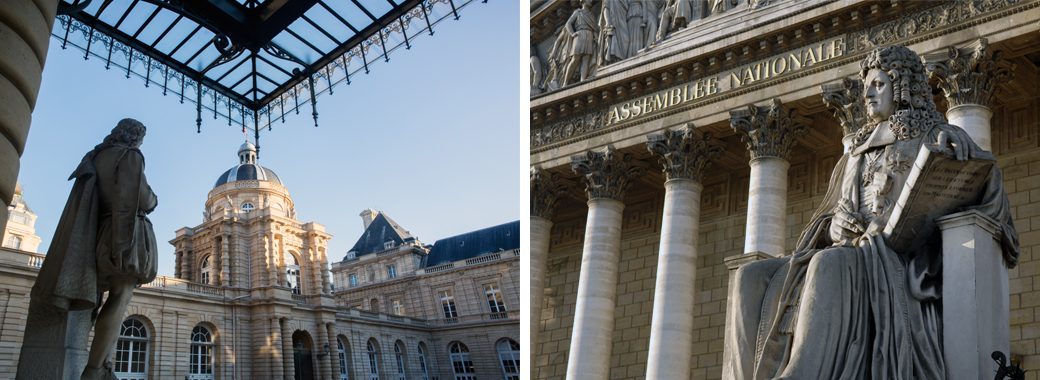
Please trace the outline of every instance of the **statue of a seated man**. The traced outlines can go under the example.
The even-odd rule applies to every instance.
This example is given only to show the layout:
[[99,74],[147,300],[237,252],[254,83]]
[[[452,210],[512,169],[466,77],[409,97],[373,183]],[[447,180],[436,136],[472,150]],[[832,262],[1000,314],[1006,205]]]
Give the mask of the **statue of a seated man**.
[[[852,150],[840,159],[830,179],[832,184],[821,205],[801,235],[792,256],[753,262],[732,273],[723,368],[723,379],[946,379],[942,348],[942,264],[938,232],[925,237],[926,243],[899,253],[890,247],[874,226],[885,226],[923,144],[935,144],[948,138],[958,161],[984,153],[961,128],[948,124],[936,109],[922,62],[916,53],[902,46],[888,46],[873,51],[861,63],[860,77],[863,81],[868,124],[858,132]],[[1002,253],[1007,264],[1014,267],[1018,258],[1017,236],[999,169],[993,165],[978,197],[968,206],[995,220],[1000,226]]]

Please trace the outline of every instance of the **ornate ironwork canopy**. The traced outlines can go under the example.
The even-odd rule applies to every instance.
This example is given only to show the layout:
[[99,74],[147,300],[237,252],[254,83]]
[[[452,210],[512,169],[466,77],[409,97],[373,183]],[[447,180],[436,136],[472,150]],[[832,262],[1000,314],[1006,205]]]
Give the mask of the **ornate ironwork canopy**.
[[389,61],[389,54],[402,47],[409,50],[415,38],[425,34],[434,35],[433,27],[448,17],[458,18],[458,12],[475,0],[63,0],[59,8],[58,25],[52,33],[64,49],[71,46],[84,52],[84,58],[98,57],[108,69],[117,68],[145,80],[145,85],[161,87],[164,95],[172,94],[197,105],[197,131],[201,131],[203,109],[252,131],[257,140],[262,129],[292,113],[309,103],[316,127],[318,117],[316,97],[344,82],[349,85],[352,76],[362,70],[367,74],[372,64],[380,60]]

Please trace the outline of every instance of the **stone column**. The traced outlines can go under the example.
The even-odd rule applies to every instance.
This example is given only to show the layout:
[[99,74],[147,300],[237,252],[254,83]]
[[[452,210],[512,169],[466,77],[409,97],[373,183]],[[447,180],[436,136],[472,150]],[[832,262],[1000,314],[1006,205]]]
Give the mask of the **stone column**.
[[327,295],[331,295],[332,290],[331,271],[330,273],[327,257],[327,248],[323,246],[320,250],[320,260],[322,280],[322,292]]
[[990,107],[998,84],[1009,82],[1013,77],[1013,72],[1016,66],[1001,58],[1002,52],[989,52],[986,38],[981,38],[960,49],[950,46],[943,52],[925,55],[926,70],[931,78],[938,80],[939,86],[944,92],[948,107],[946,115],[950,124],[959,126],[965,130],[979,146],[988,151],[992,148],[990,119],[992,115]]
[[995,350],[1010,355],[1009,306],[1009,289],[1008,270],[999,241],[1002,228],[995,222],[975,209],[938,218],[936,222],[942,233],[943,279],[943,318],[943,349],[947,378],[953,380],[977,379],[994,371],[996,367],[990,356]]
[[843,134],[842,142],[845,154],[851,151],[857,133],[867,120],[864,105],[863,90],[864,86],[860,79],[851,77],[842,78],[842,83],[821,85],[824,103],[831,109],[835,117],[839,119]]
[[340,365],[338,351],[338,341],[335,332],[335,325],[333,321],[325,324],[328,342],[330,347],[331,379],[339,379],[340,373]]
[[[12,202],[20,165],[19,161],[24,149],[31,123],[31,114],[35,106],[42,78],[42,74],[59,1],[9,0],[0,4],[0,49],[4,52],[0,56],[0,106],[3,122],[0,122],[0,162],[4,163],[0,168],[0,200],[6,205]],[[0,228],[4,227],[8,218],[8,207],[0,207]]]
[[611,145],[603,152],[588,151],[585,155],[572,156],[572,169],[577,173],[583,175],[589,206],[573,327],[567,369],[567,379],[607,379],[609,375],[609,362],[611,351],[618,272],[623,204],[624,197],[631,180],[644,174],[646,170],[631,165],[632,157],[616,151]]
[[285,379],[295,379],[295,366],[293,353],[292,338],[293,331],[288,318],[279,319],[282,333],[282,357],[283,365],[282,367]]
[[230,270],[230,259],[229,246],[230,234],[223,234],[220,249],[220,278],[218,284],[226,287],[231,285]]
[[273,240],[271,234],[268,233],[263,235],[263,242],[266,271],[265,276],[268,285],[272,285],[277,284],[277,266],[272,248]]
[[277,284],[281,286],[287,286],[287,279],[285,253],[286,253],[285,249],[284,236],[280,236],[275,244],[276,249],[274,253],[277,265]]
[[530,253],[528,262],[530,283],[529,306],[528,316],[529,324],[529,340],[526,346],[530,356],[527,362],[531,371],[531,378],[535,377],[536,366],[533,365],[537,351],[538,338],[544,294],[546,265],[549,248],[549,240],[553,214],[558,201],[571,189],[567,186],[558,184],[559,174],[551,174],[543,170],[538,166],[531,167],[530,178],[531,195],[530,204]]
[[280,379],[284,374],[283,348],[282,331],[282,327],[280,323],[280,319],[276,317],[269,318],[270,334],[270,340],[266,342],[271,346],[269,361],[270,365],[270,375],[274,379]]
[[724,152],[721,147],[712,144],[710,132],[701,136],[689,122],[682,128],[676,131],[665,130],[663,134],[648,134],[647,148],[660,159],[666,177],[664,206],[650,336],[646,379],[688,379],[690,375],[693,339],[694,286],[695,282],[700,207],[702,186],[701,181],[703,170],[710,166],[710,160],[720,157]]
[[751,168],[744,254],[760,252],[776,257],[783,255],[785,248],[785,231],[786,219],[788,158],[793,147],[797,143],[795,137],[808,133],[806,127],[793,121],[797,115],[797,110],[788,110],[779,99],[774,98],[768,106],[760,107],[751,105],[745,110],[731,111],[731,126],[741,137],[746,144],[751,158]]
[[181,277],[177,277],[179,278],[191,281],[194,281],[193,270],[192,262],[198,258],[194,254],[194,250],[188,250],[184,255],[184,256],[180,262],[181,270]]
[[181,278],[182,268],[181,263],[183,259],[184,253],[182,250],[177,250],[175,253],[175,278]]
[[[315,337],[317,341],[317,346],[315,349],[314,357],[317,361],[319,365],[316,369],[319,373],[321,379],[332,379],[332,374],[330,365],[332,360],[327,356],[332,356],[335,347],[333,347],[328,339],[327,330],[323,321],[319,320],[317,323],[315,333]],[[329,355],[320,358],[318,357],[325,354],[325,345],[328,344],[330,348]]]

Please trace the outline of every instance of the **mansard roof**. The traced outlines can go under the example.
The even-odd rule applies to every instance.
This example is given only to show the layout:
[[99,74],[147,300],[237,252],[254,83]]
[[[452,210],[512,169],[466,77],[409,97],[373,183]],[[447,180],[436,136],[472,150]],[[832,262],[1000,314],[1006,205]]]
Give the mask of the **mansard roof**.
[[426,259],[424,267],[428,267],[479,256],[484,254],[520,248],[520,220],[503,224],[439,240],[435,242]]
[[384,243],[392,240],[395,246],[401,245],[407,240],[412,240],[416,239],[383,212],[379,212],[355,244],[349,251],[356,252],[357,256],[373,253],[384,250]]

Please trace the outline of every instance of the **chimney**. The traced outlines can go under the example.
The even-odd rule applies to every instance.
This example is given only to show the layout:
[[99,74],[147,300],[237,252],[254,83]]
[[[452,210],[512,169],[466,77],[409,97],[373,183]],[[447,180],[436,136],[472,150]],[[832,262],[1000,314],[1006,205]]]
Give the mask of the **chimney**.
[[380,214],[378,211],[371,209],[367,209],[359,213],[363,220],[364,229],[367,229],[374,219],[376,217]]

